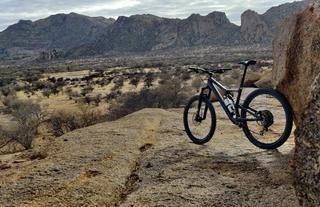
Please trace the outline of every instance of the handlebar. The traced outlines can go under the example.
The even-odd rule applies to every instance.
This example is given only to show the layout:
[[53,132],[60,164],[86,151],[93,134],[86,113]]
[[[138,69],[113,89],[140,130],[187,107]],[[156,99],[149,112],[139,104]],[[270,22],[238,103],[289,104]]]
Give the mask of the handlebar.
[[189,69],[197,73],[201,72],[204,73],[208,74],[209,75],[213,75],[214,73],[218,74],[222,74],[223,73],[226,71],[229,71],[233,69],[225,68],[211,69],[198,67],[192,66],[190,67],[189,68]]

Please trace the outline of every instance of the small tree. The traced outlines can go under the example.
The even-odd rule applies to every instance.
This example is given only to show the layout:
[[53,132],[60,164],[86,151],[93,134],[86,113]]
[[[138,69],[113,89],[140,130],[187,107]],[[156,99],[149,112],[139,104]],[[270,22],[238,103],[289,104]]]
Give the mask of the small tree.
[[11,142],[16,142],[21,144],[25,149],[29,149],[32,147],[32,143],[35,136],[37,134],[39,125],[41,124],[45,117],[44,113],[41,109],[40,105],[34,103],[30,101],[21,101],[17,99],[11,102],[8,106],[14,119],[16,122],[16,129],[12,131],[8,131],[2,128],[1,127],[0,132],[3,136],[3,139],[6,140],[2,146],[2,147]]

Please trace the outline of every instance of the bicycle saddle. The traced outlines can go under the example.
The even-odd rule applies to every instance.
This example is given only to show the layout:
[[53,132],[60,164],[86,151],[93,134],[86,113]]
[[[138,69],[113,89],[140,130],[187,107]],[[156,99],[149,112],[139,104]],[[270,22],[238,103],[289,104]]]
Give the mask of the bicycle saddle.
[[241,61],[239,64],[246,66],[246,67],[252,65],[254,65],[258,62],[254,60],[248,60],[246,61]]

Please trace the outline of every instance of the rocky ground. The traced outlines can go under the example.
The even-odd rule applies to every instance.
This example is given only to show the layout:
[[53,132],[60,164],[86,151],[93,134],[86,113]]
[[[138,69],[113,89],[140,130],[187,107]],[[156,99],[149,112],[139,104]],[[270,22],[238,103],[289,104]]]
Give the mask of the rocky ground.
[[211,142],[203,146],[198,146],[191,143],[183,130],[182,119],[182,109],[163,110],[159,109],[145,109],[114,122],[104,123],[72,132],[54,140],[47,146],[32,152],[24,152],[13,155],[0,157],[0,206],[135,206],[298,206],[293,186],[290,163],[294,142],[292,136],[285,145],[278,150],[272,151],[261,150],[250,144],[240,129],[234,126],[227,120],[225,115],[218,109],[218,123],[215,135]]

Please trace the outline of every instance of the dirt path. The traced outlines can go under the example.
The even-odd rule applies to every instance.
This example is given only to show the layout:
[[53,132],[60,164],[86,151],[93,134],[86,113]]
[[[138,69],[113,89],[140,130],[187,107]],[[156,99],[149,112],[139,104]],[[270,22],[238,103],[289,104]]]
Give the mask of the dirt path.
[[290,171],[290,152],[294,146],[292,138],[278,151],[265,151],[257,149],[249,143],[240,130],[227,121],[223,114],[219,112],[217,130],[213,140],[205,146],[198,146],[190,143],[183,131],[181,117],[181,109],[166,111],[158,109],[147,109],[125,117],[117,122],[105,123],[72,132],[59,138],[52,143],[48,151],[48,157],[40,160],[23,160],[17,163],[12,163],[20,159],[21,155],[13,156],[11,160],[6,161],[11,168],[0,170],[0,206],[240,206],[298,206],[293,189]]

